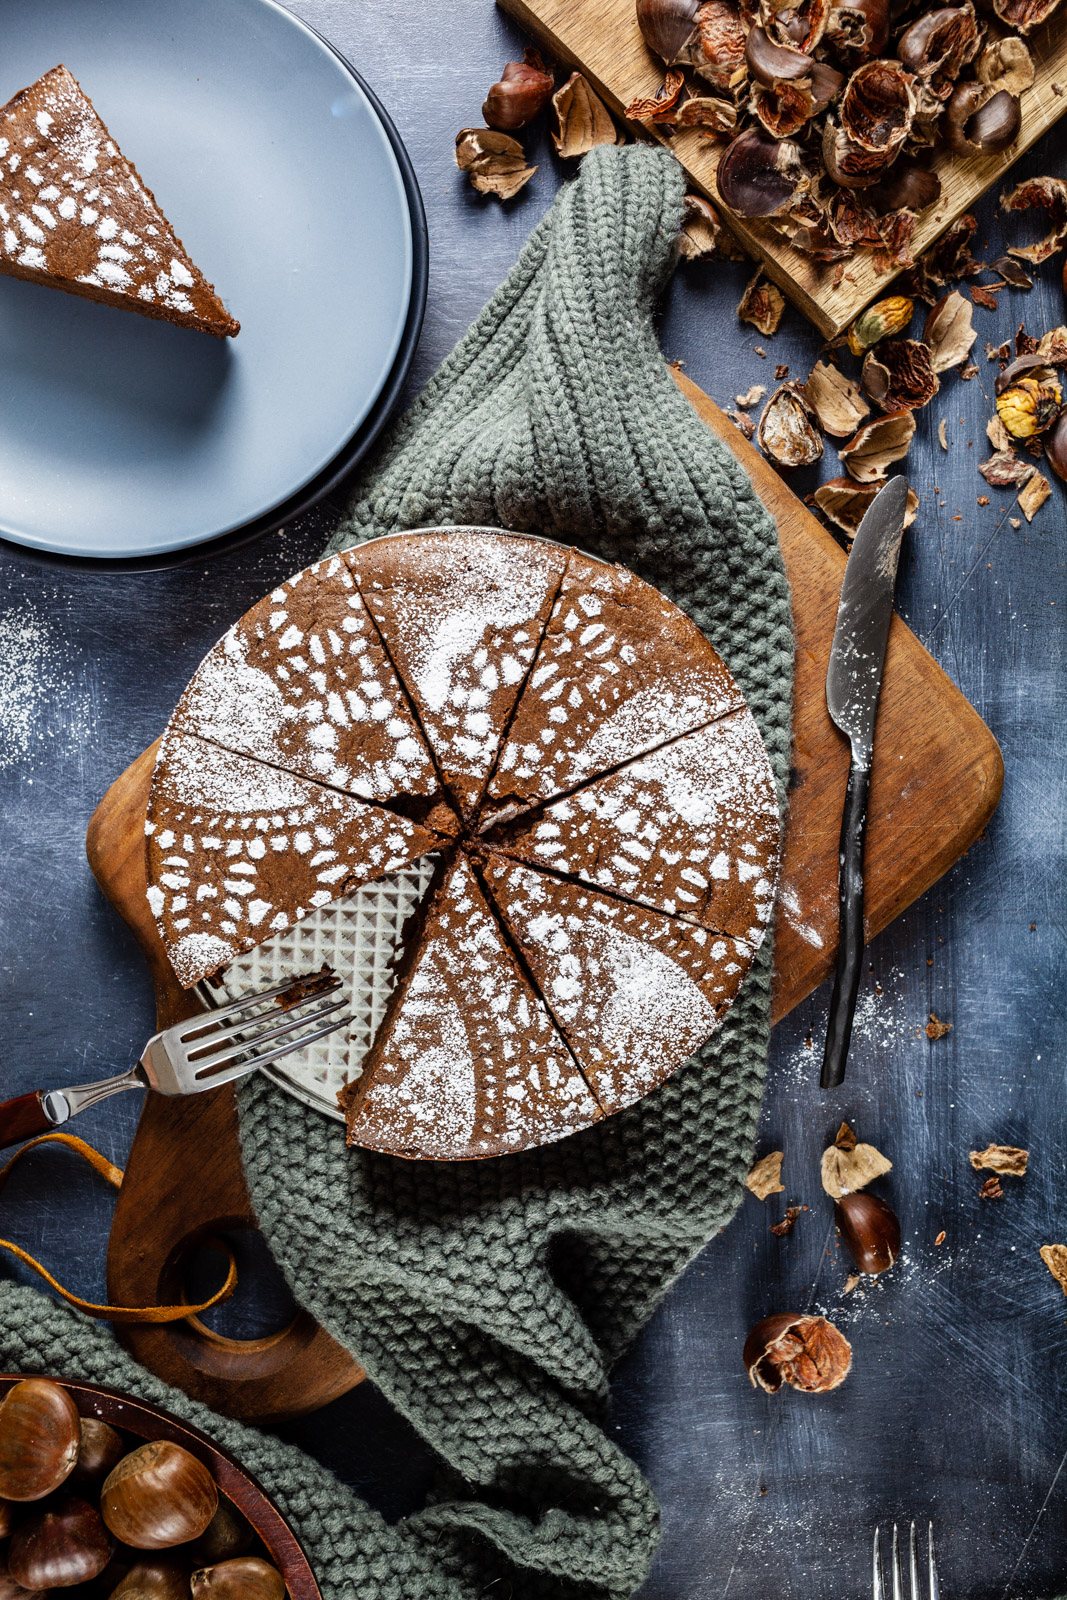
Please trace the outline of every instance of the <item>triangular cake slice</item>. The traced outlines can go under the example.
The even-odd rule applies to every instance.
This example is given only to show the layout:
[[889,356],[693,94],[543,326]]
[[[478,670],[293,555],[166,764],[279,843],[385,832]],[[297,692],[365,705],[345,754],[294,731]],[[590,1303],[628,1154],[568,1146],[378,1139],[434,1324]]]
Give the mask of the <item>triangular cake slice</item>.
[[573,553],[535,662],[488,790],[491,812],[546,800],[745,704],[725,664],[695,624],[656,590],[627,570]]
[[752,958],[751,947],[691,924],[554,878],[526,866],[490,854],[482,865],[487,887],[546,1002],[606,1114],[612,1114],[644,1096],[694,1054],[712,1035],[738,988]]
[[369,799],[386,800],[397,794],[431,797],[439,790],[432,759],[347,565],[336,555],[302,571],[270,593],[234,625],[205,658],[180,699],[170,726]]
[[388,1012],[358,1079],[338,1096],[346,1116],[349,1143],[397,1155],[450,1160],[496,1155],[556,1140],[597,1119],[601,1112],[542,1003],[526,981],[480,889],[467,857],[458,855],[428,909],[409,965],[391,998]]
[[503,831],[501,850],[582,882],[758,946],[772,917],[777,875],[780,823],[774,779],[759,730],[746,708],[685,736],[554,802]]
[[503,734],[543,633],[565,569],[567,549],[555,544],[474,531],[408,534],[397,540],[382,539],[345,553],[391,658],[410,695],[447,785],[464,815],[471,816],[487,783]]
[[16,95],[0,110],[0,272],[220,337],[235,336],[240,327],[195,264],[131,162],[121,152],[83,90],[65,66],[59,65]]
[[231,962],[235,956],[303,919],[310,911],[404,866],[442,845],[441,838],[401,816],[187,735],[167,733],[158,755],[146,816],[148,900],[172,966],[183,986],[190,986]]

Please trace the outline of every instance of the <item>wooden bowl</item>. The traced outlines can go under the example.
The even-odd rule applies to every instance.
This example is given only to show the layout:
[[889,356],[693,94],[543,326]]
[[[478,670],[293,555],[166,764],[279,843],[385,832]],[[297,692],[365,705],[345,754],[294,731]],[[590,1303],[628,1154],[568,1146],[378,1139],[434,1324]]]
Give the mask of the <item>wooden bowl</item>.
[[[108,1387],[54,1377],[70,1393],[81,1416],[97,1418],[124,1432],[144,1440],[166,1439],[183,1447],[207,1466],[219,1489],[248,1520],[284,1579],[291,1600],[322,1600],[315,1576],[299,1542],[272,1498],[238,1461],[199,1430],[160,1409]],[[48,1373],[0,1374],[0,1400],[17,1381],[27,1377],[52,1377]]]

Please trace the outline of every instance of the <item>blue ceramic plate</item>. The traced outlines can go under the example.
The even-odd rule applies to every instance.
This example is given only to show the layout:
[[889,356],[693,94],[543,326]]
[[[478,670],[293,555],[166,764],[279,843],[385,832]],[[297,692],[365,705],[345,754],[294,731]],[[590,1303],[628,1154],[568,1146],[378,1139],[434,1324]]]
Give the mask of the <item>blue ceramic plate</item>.
[[82,557],[153,557],[279,520],[324,491],[368,444],[396,393],[415,345],[425,289],[424,228],[416,187],[396,134],[352,68],[311,30],[271,0],[168,0],[164,7],[139,0],[5,0],[0,13],[0,103],[61,61],[71,70],[242,328],[236,339],[224,341],[5,277],[0,285],[0,536],[41,550]]

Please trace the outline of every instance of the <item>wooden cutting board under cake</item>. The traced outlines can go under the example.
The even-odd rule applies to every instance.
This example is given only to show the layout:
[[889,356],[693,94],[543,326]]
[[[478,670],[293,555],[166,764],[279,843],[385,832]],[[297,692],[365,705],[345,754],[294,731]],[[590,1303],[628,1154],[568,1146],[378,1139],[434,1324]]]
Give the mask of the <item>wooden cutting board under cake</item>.
[[[824,684],[845,557],[837,543],[707,397],[680,374],[678,385],[742,465],[776,520],[793,596],[797,648],[794,758],[775,927],[775,1017],[779,1019],[828,975],[836,952],[838,825],[848,768],[848,749],[826,715]],[[978,715],[899,619],[893,618],[881,705],[867,854],[867,933],[872,937],[936,881],[981,833],[999,798],[1003,769],[997,745]],[[181,1101],[148,1096],[116,1206],[108,1258],[108,1295],[119,1304],[163,1303],[181,1297],[183,1260],[196,1243],[223,1229],[256,1226],[240,1167],[233,1092],[227,1089]],[[288,1328],[268,1339],[232,1342],[194,1323],[126,1329],[123,1336],[146,1366],[225,1412],[264,1419],[311,1410],[358,1382],[362,1373],[303,1311]],[[145,954],[155,985],[161,1026],[197,1011],[200,1003],[176,978],[146,896],[144,826],[157,749],[154,745],[110,789],[91,820],[87,840],[90,863],[105,893],[131,926]],[[544,875],[517,852],[490,861],[485,886],[506,905],[531,966],[551,983],[552,950],[532,932],[531,891]],[[351,760],[344,747],[305,746],[301,755],[290,738],[284,747],[288,768],[305,757],[322,779]],[[559,1021],[576,1046],[590,1035],[581,1004]],[[367,768],[367,784],[387,781],[392,757],[387,743]],[[529,780],[517,763],[509,778],[509,803]],[[409,786],[418,767],[407,750],[401,759]],[[555,915],[568,914],[569,880]],[[480,743],[472,741],[469,762],[480,760]],[[816,1092],[818,1062],[812,1052],[812,1089]],[[418,827],[441,824],[427,813]]]
[[[835,264],[820,264],[779,238],[767,223],[730,214],[719,196],[715,176],[723,143],[683,128],[670,137],[657,135],[679,159],[695,186],[715,202],[739,242],[792,302],[829,338],[839,334],[872,299],[885,294],[899,269],[879,273],[869,252],[856,250],[841,281],[835,285]],[[654,96],[664,81],[664,67],[646,46],[636,20],[635,0],[499,0],[500,5],[536,40],[550,58],[582,71],[618,118],[635,99]],[[1067,110],[1067,7],[1063,6],[1028,38],[1036,69],[1035,84],[1021,94],[1021,132],[1007,151],[978,158],[958,157],[944,147],[930,153],[930,166],[942,182],[942,199],[919,216],[913,243],[918,255],[1008,172],[1012,166]],[[649,137],[646,128],[633,126],[638,137]]]

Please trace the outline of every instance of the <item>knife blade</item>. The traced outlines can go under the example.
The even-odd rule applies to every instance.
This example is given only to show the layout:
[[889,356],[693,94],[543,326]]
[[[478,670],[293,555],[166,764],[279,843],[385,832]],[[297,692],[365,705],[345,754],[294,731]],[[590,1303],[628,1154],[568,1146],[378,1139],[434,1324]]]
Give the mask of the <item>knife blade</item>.
[[870,776],[876,722],[907,502],[908,481],[900,476],[891,479],[872,501],[859,526],[846,565],[826,681],[826,702],[832,721],[850,741],[850,761],[839,852],[839,941],[820,1086],[835,1088],[844,1076],[862,967],[864,924],[863,864]]

